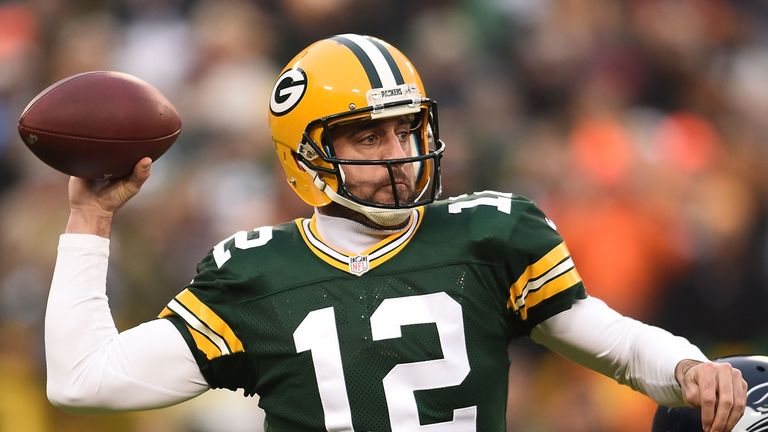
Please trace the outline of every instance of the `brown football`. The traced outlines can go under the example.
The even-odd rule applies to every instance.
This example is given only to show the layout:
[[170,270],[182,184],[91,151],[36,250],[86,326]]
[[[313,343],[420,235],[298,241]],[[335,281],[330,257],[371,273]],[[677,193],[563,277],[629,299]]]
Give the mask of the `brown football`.
[[75,75],[56,82],[38,94],[25,108],[18,122],[18,131],[25,144],[37,157],[50,166],[66,174],[87,179],[103,179],[118,178],[130,174],[136,162],[146,155],[156,160],[167,151],[181,132],[181,120],[174,106],[156,89],[145,81],[125,73],[109,71],[94,71]]

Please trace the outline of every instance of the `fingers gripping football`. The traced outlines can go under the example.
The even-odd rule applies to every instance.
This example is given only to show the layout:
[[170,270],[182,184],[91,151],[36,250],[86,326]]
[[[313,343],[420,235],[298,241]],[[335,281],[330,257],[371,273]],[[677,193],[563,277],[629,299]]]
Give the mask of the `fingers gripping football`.
[[119,209],[138,192],[150,175],[152,159],[144,157],[137,163],[129,176],[120,179],[105,181],[86,180],[78,177],[71,177],[68,185],[70,209],[70,215],[66,230],[67,233],[83,233],[109,237],[113,215]]
[[683,361],[679,366],[678,380],[681,386],[684,399],[689,405],[701,407],[701,418],[703,431],[710,432],[730,431],[736,424],[744,413],[746,401],[747,384],[739,370],[726,363]]
[[136,164],[130,176],[118,180],[108,181],[98,181],[86,180],[71,176],[69,187],[70,209],[91,213],[98,215],[111,216],[139,191],[141,187],[150,176],[151,158],[145,157]]

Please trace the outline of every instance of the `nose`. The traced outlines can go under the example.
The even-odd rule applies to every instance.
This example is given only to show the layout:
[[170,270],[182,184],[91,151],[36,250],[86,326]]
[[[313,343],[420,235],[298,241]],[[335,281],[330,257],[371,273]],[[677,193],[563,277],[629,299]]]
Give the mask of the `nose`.
[[407,157],[408,155],[406,151],[407,147],[407,139],[405,142],[401,142],[397,131],[393,128],[388,130],[387,130],[382,148],[382,159],[398,159]]

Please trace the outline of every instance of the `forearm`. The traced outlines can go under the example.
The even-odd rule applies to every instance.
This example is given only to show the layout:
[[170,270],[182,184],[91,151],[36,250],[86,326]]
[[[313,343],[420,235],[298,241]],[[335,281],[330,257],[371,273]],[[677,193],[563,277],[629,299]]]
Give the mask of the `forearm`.
[[702,352],[683,338],[675,336],[664,330],[620,315],[595,298],[576,301],[572,309],[552,317],[535,328],[531,335],[533,340],[574,361],[599,372],[648,395],[658,403],[668,406],[685,405],[676,375],[682,360],[708,361]]
[[49,399],[56,405],[78,409],[101,409],[118,410],[155,408],[181,402],[204,392],[207,387],[182,337],[170,323],[164,320],[150,322],[119,334],[111,315],[106,294],[106,279],[109,241],[104,238],[82,235],[65,235],[60,238],[59,251],[46,311],[45,336]]

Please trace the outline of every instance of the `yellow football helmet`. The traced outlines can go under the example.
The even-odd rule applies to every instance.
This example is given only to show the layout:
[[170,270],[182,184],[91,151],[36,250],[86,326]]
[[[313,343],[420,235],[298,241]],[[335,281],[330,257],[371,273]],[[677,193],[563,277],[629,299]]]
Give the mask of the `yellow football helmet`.
[[[272,137],[278,157],[291,187],[310,206],[321,207],[334,202],[363,214],[379,225],[390,226],[403,222],[410,214],[410,209],[434,201],[440,193],[440,159],[445,146],[439,138],[436,103],[427,98],[420,77],[411,63],[401,52],[387,42],[368,36],[344,34],[319,41],[308,47],[291,60],[278,77],[271,94],[269,106],[269,121]],[[408,115],[410,123],[409,151],[405,158],[373,160],[350,160],[336,158],[330,132],[334,127],[360,121],[374,120]],[[376,203],[351,194],[345,183],[344,166],[374,165],[386,167],[390,179],[394,179],[393,167],[413,170],[416,184],[414,196],[399,196],[392,180],[393,203]]]

